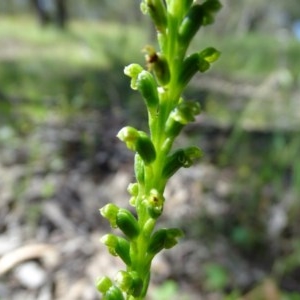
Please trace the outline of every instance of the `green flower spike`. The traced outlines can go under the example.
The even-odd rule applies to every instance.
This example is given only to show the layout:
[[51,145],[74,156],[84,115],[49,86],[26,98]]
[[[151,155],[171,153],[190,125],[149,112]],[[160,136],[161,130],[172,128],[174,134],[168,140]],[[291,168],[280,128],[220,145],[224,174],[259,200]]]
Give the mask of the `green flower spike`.
[[134,160],[134,168],[135,182],[129,184],[128,189],[130,196],[129,202],[135,209],[134,213],[110,203],[99,211],[110,223],[111,227],[121,231],[122,236],[107,233],[101,240],[107,247],[111,254],[120,258],[125,263],[125,268],[117,273],[115,280],[104,277],[98,280],[96,284],[98,289],[106,300],[142,300],[146,299],[151,273],[151,263],[156,254],[165,249],[169,249],[176,245],[183,234],[179,228],[156,228],[158,219],[162,215],[165,201],[172,201],[172,199],[165,199],[164,194],[167,182],[172,175],[181,168],[188,168],[204,154],[198,147],[192,146],[177,149],[174,145],[177,137],[185,126],[194,121],[201,109],[199,103],[195,101],[185,101],[182,97],[185,88],[196,73],[202,73],[208,70],[217,59],[221,53],[212,46],[188,56],[186,54],[192,39],[200,28],[213,22],[215,13],[221,8],[219,0],[202,0],[201,4],[194,0],[141,0],[141,6],[142,12],[148,15],[153,22],[157,32],[157,49],[151,46],[147,46],[143,49],[145,53],[145,68],[138,64],[131,64],[124,68],[125,75],[129,76],[131,88],[139,92],[147,110],[148,116],[148,128],[143,131],[127,125],[118,132],[117,137],[126,144],[127,148],[135,153]]

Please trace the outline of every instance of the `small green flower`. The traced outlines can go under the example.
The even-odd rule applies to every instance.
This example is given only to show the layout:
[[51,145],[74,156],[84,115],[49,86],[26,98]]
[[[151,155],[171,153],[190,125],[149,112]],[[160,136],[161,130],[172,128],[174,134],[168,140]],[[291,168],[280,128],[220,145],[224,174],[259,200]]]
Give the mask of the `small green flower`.
[[140,296],[141,292],[142,292],[143,284],[142,280],[140,279],[137,272],[136,272],[119,271],[116,276],[116,281],[121,290],[136,297]]
[[103,300],[125,300],[125,299],[121,291],[118,287],[114,286],[111,286],[108,290],[104,295]]
[[212,47],[208,47],[199,53],[199,56],[203,58],[203,59],[209,63],[215,62],[220,56],[220,51],[219,51]]
[[130,250],[130,246],[129,242],[125,239],[112,234],[105,234],[100,240],[102,243],[106,245],[108,249],[110,254],[114,256],[118,256],[123,260],[125,264],[129,266],[131,265]]
[[151,140],[147,134],[145,132],[136,130],[136,129],[130,126],[125,126],[127,127],[122,128],[117,135],[118,138],[125,143],[128,148],[129,149],[137,152],[145,164],[149,164],[155,160],[156,156],[156,151],[154,146]]
[[102,293],[106,293],[108,290],[113,284],[111,280],[111,279],[106,276],[105,277],[101,277],[96,280],[96,285],[98,290]]
[[111,203],[110,203],[101,208],[100,211],[101,215],[109,221],[112,228],[117,228],[116,219],[118,213],[120,208],[117,206]]
[[182,237],[183,233],[180,229],[176,228],[172,228],[168,229],[164,228],[160,229],[153,234],[150,241],[148,249],[148,253],[154,255],[159,252],[163,249],[169,249],[176,245],[178,243],[178,239]]
[[122,209],[122,207],[118,212],[116,218],[116,224],[120,230],[124,233],[127,238],[132,239],[138,236],[139,232],[139,226],[136,218],[132,215],[133,214],[126,209]]
[[150,72],[144,70],[139,73],[139,74],[136,80],[136,86],[137,88],[141,93],[149,110],[154,110],[155,112],[157,108],[159,103],[159,99],[158,95],[157,86],[155,80]]
[[182,167],[187,168],[191,166],[195,160],[200,158],[203,156],[203,152],[197,147],[189,147],[185,149],[179,149],[174,152],[168,156],[165,162],[162,174],[164,178],[169,178],[176,173],[176,171],[180,169]]
[[160,216],[162,212],[165,199],[164,196],[155,189],[152,189],[147,197],[146,196],[145,202],[148,209],[148,212],[151,217],[152,218],[156,219]]
[[150,15],[158,31],[163,32],[165,31],[167,24],[167,17],[166,8],[162,0],[143,0],[141,4],[141,9],[143,13],[148,14]]
[[139,64],[130,64],[124,68],[124,74],[130,77],[131,77],[131,87],[133,90],[137,90],[137,86],[136,82],[139,74],[144,70]]

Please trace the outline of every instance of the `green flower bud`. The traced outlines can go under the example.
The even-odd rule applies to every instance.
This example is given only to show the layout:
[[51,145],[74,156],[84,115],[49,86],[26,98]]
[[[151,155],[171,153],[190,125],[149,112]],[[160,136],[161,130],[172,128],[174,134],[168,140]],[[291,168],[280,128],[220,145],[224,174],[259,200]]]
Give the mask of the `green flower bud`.
[[155,255],[161,251],[164,247],[166,236],[166,229],[159,229],[153,234],[150,240],[147,251],[150,254]]
[[133,272],[119,271],[116,277],[116,281],[121,289],[129,295],[136,297],[140,296],[143,286],[143,281],[139,278],[137,273]]
[[127,293],[130,291],[133,281],[133,279],[131,275],[127,272],[122,270],[118,272],[115,279],[117,283],[121,290],[122,290]]
[[117,227],[116,222],[116,217],[118,212],[120,208],[117,206],[111,203],[110,203],[101,208],[100,211],[101,215],[109,221],[112,228],[116,228]]
[[204,9],[210,12],[211,13],[215,13],[219,11],[222,7],[222,4],[217,0],[206,0],[202,5]]
[[133,90],[137,90],[137,80],[138,76],[144,69],[138,64],[130,64],[124,68],[124,74],[130,77],[131,77],[131,87]]
[[138,130],[130,126],[125,126],[127,127],[123,127],[118,133],[117,136],[121,141],[125,142],[125,143],[128,148],[129,149],[135,151],[136,149],[136,142],[139,136],[139,134]]
[[128,241],[124,238],[111,234],[106,234],[100,239],[102,243],[106,245],[110,254],[114,256],[119,256],[127,266],[131,266],[130,251],[130,245]]
[[96,282],[96,286],[98,291],[104,294],[105,293],[107,292],[109,288],[113,285],[111,279],[106,276],[102,277],[97,278]]
[[192,101],[183,101],[171,112],[170,117],[172,118],[179,123],[183,125],[185,125],[195,120],[195,116],[199,114],[200,112],[200,106],[198,102]]
[[219,51],[212,47],[208,47],[199,53],[200,57],[201,57],[206,61],[209,63],[215,62],[219,57],[221,53]]
[[135,297],[139,297],[141,295],[143,288],[143,281],[138,275],[136,272],[130,272],[129,274],[131,275],[133,280],[131,289],[130,294]]
[[130,250],[130,245],[128,241],[124,238],[120,237],[118,237],[118,243],[115,250],[117,254],[127,266],[129,266],[131,265]]
[[111,286],[108,291],[104,294],[103,300],[125,300],[123,295],[121,291],[118,287],[114,286]]
[[132,239],[139,235],[139,227],[138,223],[136,219],[130,211],[121,208],[118,212],[116,219],[116,223],[120,230],[130,239]]
[[208,60],[207,60],[201,56],[204,54],[201,55],[202,52],[199,53],[195,53],[190,55],[184,60],[181,71],[180,70],[179,81],[184,87],[198,71],[203,72],[207,71],[209,69],[210,65],[209,60],[208,56],[205,56]]
[[188,147],[190,148],[176,150],[174,153],[168,156],[164,166],[162,174],[164,178],[169,178],[176,173],[176,171],[182,167],[187,168],[191,166],[196,159],[201,158],[203,154],[201,150],[199,148],[195,147]]
[[129,201],[130,205],[135,206],[136,202],[136,198],[137,198],[139,192],[139,188],[138,183],[130,183],[128,186],[127,190],[132,197],[131,197]]
[[117,136],[121,141],[125,142],[128,149],[135,151],[140,155],[145,164],[149,164],[155,160],[156,156],[156,152],[153,144],[151,140],[146,133],[142,131],[138,131],[134,128],[130,126],[127,126],[123,128],[118,132]]
[[155,148],[151,140],[145,132],[139,131],[139,136],[136,142],[136,143],[135,147],[137,152],[140,156],[146,165],[147,165],[153,162],[156,158],[156,153]]
[[214,14],[222,7],[221,3],[217,0],[208,0],[202,4],[203,10],[204,8],[205,14],[202,23],[203,26],[206,26],[212,24],[214,21]]
[[183,44],[189,44],[191,40],[197,32],[202,24],[205,16],[205,11],[202,6],[203,5],[196,4],[191,7],[182,22],[179,28],[179,35]]
[[167,19],[166,8],[162,0],[144,0],[141,4],[141,8],[142,12],[146,14],[146,13],[150,15],[156,27],[159,32],[164,32],[167,26]]
[[154,255],[161,251],[163,249],[169,249],[176,245],[178,242],[178,238],[182,237],[183,233],[180,229],[176,228],[172,228],[168,229],[163,228],[158,230],[152,235],[148,248],[148,253]]
[[148,210],[148,212],[151,218],[156,219],[160,216],[163,210],[163,207],[165,199],[164,199],[163,195],[156,190],[157,189],[152,189],[150,192],[149,196],[146,199],[146,203]]
[[138,154],[136,154],[135,157],[134,170],[135,168],[135,175],[136,179],[140,184],[144,184],[144,163],[140,155]]
[[139,188],[138,183],[130,183],[128,186],[127,191],[128,191],[130,195],[135,196],[137,196],[139,192]]
[[192,101],[185,101],[181,100],[181,101],[175,109],[170,113],[169,117],[166,122],[165,131],[168,136],[174,137],[178,135],[183,127],[187,124],[195,120],[195,116],[199,114],[200,112],[200,106],[198,102]]
[[110,253],[111,254],[114,256],[118,256],[118,255],[115,250],[118,244],[118,237],[112,234],[105,234],[100,240],[101,242],[107,246]]
[[141,93],[145,101],[148,108],[156,111],[159,101],[157,87],[155,80],[150,72],[143,70],[144,71],[140,72],[138,76],[136,81],[136,85],[138,89]]
[[166,237],[164,247],[165,249],[169,249],[173,247],[178,243],[178,239],[184,236],[183,231],[177,228],[169,228],[171,229],[166,229]]
[[198,65],[198,70],[203,73],[209,69],[210,67],[210,63],[201,57],[199,56],[198,64],[197,67]]

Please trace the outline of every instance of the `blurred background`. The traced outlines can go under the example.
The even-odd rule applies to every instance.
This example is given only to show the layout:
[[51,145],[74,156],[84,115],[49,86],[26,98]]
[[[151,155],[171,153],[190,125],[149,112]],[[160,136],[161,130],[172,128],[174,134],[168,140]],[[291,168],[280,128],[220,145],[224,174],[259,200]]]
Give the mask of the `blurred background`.
[[[108,254],[98,239],[110,230],[107,222],[100,217],[98,209],[110,201],[128,207],[127,184],[133,180],[132,154],[114,137],[121,127],[129,124],[145,130],[147,119],[144,105],[138,94],[129,88],[129,79],[123,75],[123,67],[133,62],[144,64],[142,49],[146,44],[155,43],[155,32],[150,21],[139,12],[139,1],[121,0],[10,0],[0,2],[0,299],[44,300],[53,299],[100,299],[93,284],[97,276],[113,274],[124,266]],[[172,178],[166,191],[167,203],[159,226],[180,226],[185,232],[185,237],[177,247],[158,256],[154,263],[149,299],[209,299],[300,299],[300,109],[300,1],[223,0],[223,9],[217,16],[215,24],[200,31],[191,47],[190,52],[214,45],[223,55],[208,73],[196,75],[186,91],[185,98],[199,101],[203,111],[195,123],[189,125],[178,140],[177,145],[198,145],[205,151],[205,157],[195,167],[182,170]]]

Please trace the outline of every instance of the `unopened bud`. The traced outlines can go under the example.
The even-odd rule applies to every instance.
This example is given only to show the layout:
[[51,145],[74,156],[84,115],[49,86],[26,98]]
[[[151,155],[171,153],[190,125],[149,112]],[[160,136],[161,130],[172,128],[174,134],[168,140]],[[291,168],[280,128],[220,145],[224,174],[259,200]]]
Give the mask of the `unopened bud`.
[[137,88],[136,82],[139,74],[144,70],[139,64],[130,64],[124,68],[124,74],[130,77],[131,79],[131,88],[134,90],[138,89]]
[[125,300],[125,299],[120,289],[117,287],[113,285],[113,287],[112,285],[104,295],[103,300]]
[[139,136],[136,142],[135,149],[142,159],[144,161],[145,165],[147,165],[153,162],[156,158],[156,151],[154,146],[151,140],[146,133],[139,131]]
[[136,142],[139,136],[138,130],[130,126],[125,126],[127,127],[123,127],[118,133],[117,136],[121,141],[125,142],[125,143],[128,148],[129,149],[135,151],[136,147]]
[[166,9],[165,5],[162,0],[144,0],[141,4],[141,9],[143,13],[148,13],[151,17],[158,31],[163,32],[165,31],[167,24],[167,18]]
[[137,196],[139,191],[138,183],[134,182],[136,183],[130,183],[127,188],[128,193],[133,196]]
[[130,211],[126,209],[122,209],[122,207],[118,212],[118,213],[116,217],[116,223],[119,228],[125,235],[127,237],[130,239],[132,239],[139,235],[139,227],[138,223],[136,219]]
[[173,137],[177,136],[183,127],[185,125],[195,120],[195,116],[199,114],[200,112],[200,106],[198,102],[192,101],[185,101],[181,100],[181,101],[175,109],[170,113],[169,117],[166,122],[165,131],[167,135]]
[[120,208],[114,204],[110,203],[101,208],[100,211],[101,215],[109,221],[112,228],[116,228],[117,227],[116,222],[116,217],[118,212]]
[[152,110],[156,111],[159,101],[157,87],[155,80],[150,72],[143,70],[138,76],[136,82],[137,89],[141,92],[141,93],[149,110],[153,109]]
[[96,282],[96,286],[98,291],[104,294],[105,293],[107,292],[109,288],[113,285],[111,279],[106,276],[98,278],[97,278]]
[[191,40],[197,32],[202,24],[205,16],[205,11],[202,6],[203,5],[196,4],[191,7],[182,22],[182,23],[179,28],[179,35],[182,41],[182,43],[186,44],[190,43]]
[[196,159],[201,158],[203,154],[201,150],[197,147],[188,147],[190,148],[176,150],[174,153],[168,156],[164,166],[162,174],[164,178],[169,178],[176,173],[176,171],[180,169],[182,167],[187,168],[191,166]]
[[149,164],[154,161],[156,157],[156,153],[155,148],[151,140],[145,132],[136,130],[136,129],[130,126],[127,126],[123,128],[118,132],[117,136],[121,141],[125,142],[128,149],[135,151],[138,153],[145,164]]
[[212,63],[216,61],[219,57],[221,53],[219,51],[212,47],[208,47],[199,53],[200,57],[201,57],[206,61],[209,63]]
[[182,237],[183,233],[180,229],[176,228],[172,228],[168,229],[164,228],[158,230],[152,235],[148,248],[148,253],[154,255],[161,251],[163,249],[169,249],[176,245],[178,242],[178,238]]
[[119,256],[127,266],[131,266],[130,251],[130,245],[128,241],[124,238],[111,234],[105,234],[100,240],[101,242],[107,246],[109,253],[113,255],[114,256]]
[[119,271],[116,277],[116,281],[121,289],[128,294],[133,296],[135,297],[139,297],[141,293],[143,286],[143,281],[139,278],[137,273],[135,272]]

